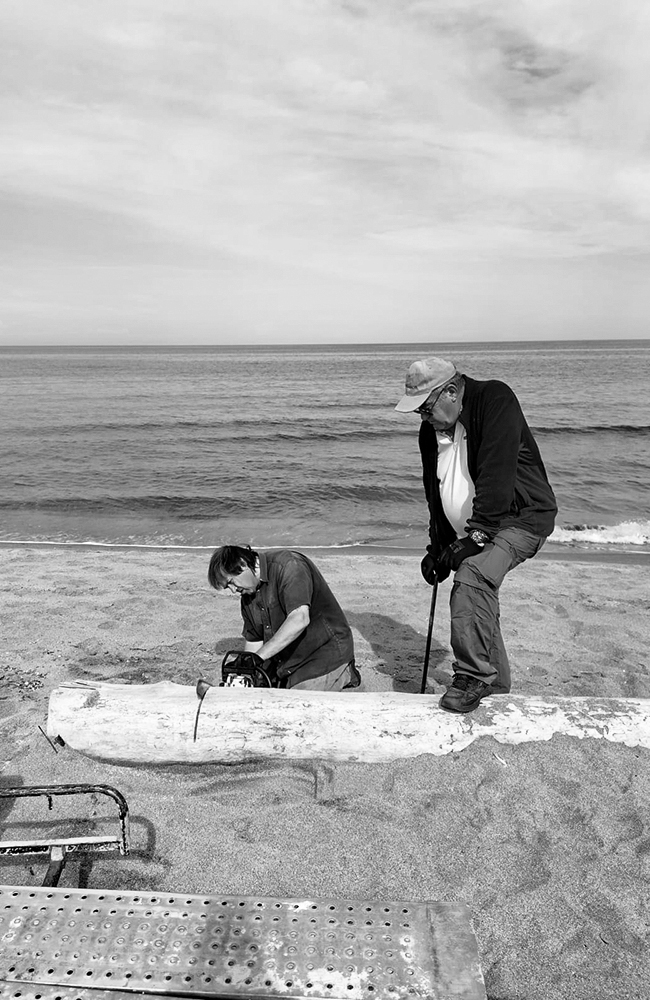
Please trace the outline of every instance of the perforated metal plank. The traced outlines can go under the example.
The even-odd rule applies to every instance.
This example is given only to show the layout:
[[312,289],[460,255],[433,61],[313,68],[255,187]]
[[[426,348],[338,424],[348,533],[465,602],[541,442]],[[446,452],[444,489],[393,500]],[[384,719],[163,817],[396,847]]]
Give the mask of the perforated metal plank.
[[[28,983],[9,983],[0,981],[0,1000],[134,1000],[134,993],[116,990],[97,990],[90,988],[63,987],[55,985],[44,985]],[[185,1000],[172,994],[165,993],[165,1000]]]
[[486,1000],[468,908],[463,904],[184,895],[178,894],[151,895],[102,891],[0,886],[0,983],[43,988],[22,998],[74,1000],[87,990],[98,1000],[99,991],[111,990],[111,1000],[119,994],[137,992],[204,997],[298,997],[364,1000],[424,997],[435,1000]]

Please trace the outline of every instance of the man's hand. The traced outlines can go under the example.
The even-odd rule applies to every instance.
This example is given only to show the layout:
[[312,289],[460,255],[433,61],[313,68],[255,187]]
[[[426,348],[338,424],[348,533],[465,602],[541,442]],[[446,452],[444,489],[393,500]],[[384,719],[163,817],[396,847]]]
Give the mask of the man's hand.
[[446,547],[443,551],[438,562],[437,571],[439,581],[443,581],[449,576],[452,571],[456,571],[460,566],[464,559],[470,556],[475,555],[482,551],[484,547],[474,542],[469,536],[465,536],[456,540]]
[[424,579],[430,586],[434,586],[438,578],[437,569],[437,559],[434,553],[433,546],[429,545],[426,553],[421,562],[421,572]]
[[265,662],[256,652],[248,651],[240,653],[240,664],[247,669],[256,669],[260,667],[264,669],[264,664]]
[[[260,678],[264,677],[266,673],[262,658],[253,651],[243,651],[231,650],[226,653],[222,662],[222,686],[230,687],[235,685],[246,686],[259,686]],[[268,680],[269,686],[273,682]]]
[[241,654],[241,664],[250,669],[262,670],[262,676],[266,675],[273,686],[277,686],[277,663],[275,658],[263,659],[257,652],[245,652]]

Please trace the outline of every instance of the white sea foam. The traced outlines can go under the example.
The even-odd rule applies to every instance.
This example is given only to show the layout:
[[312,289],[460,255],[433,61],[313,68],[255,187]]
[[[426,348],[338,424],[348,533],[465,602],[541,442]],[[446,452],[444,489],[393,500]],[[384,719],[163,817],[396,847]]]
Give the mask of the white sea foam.
[[614,525],[584,525],[578,524],[562,526],[556,528],[549,540],[556,543],[582,546],[586,543],[602,545],[650,545],[650,520],[642,521],[627,521]]
[[[548,540],[555,544],[584,550],[608,547],[613,551],[637,550],[642,547],[650,550],[650,521],[626,521],[615,525],[569,524],[557,527]],[[0,546],[69,547],[89,548],[196,551],[212,551],[216,543],[203,544],[176,542],[164,537],[141,542],[131,538],[119,540],[86,539],[82,540],[42,538],[38,539],[8,538],[0,539]],[[419,552],[423,544],[422,537],[401,537],[368,538],[351,541],[336,541],[316,543],[312,540],[302,539],[290,542],[285,539],[250,539],[254,548],[287,547],[309,550],[370,552],[374,551]]]

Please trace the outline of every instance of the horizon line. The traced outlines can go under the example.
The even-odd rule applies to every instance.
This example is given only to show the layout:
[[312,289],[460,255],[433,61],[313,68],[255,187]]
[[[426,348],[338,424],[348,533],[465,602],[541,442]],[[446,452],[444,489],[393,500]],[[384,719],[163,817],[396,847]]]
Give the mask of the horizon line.
[[149,349],[208,350],[214,349],[235,350],[242,348],[263,348],[316,349],[326,347],[332,347],[341,349],[354,348],[382,347],[405,348],[425,346],[431,348],[434,344],[455,347],[477,347],[489,345],[542,345],[597,344],[625,344],[650,343],[650,336],[622,338],[594,337],[584,338],[551,338],[524,340],[511,339],[453,340],[372,341],[320,341],[312,343],[294,342],[245,341],[238,344],[203,342],[187,344],[176,342],[100,342],[91,344],[70,342],[62,343],[42,342],[6,344],[0,343],[0,350],[31,349],[91,350]]

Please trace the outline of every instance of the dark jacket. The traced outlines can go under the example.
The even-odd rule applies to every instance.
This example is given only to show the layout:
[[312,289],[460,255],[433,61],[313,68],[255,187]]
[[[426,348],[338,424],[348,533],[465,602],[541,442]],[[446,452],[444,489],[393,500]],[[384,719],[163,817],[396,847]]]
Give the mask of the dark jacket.
[[[468,468],[475,487],[472,516],[467,523],[467,530],[481,529],[491,538],[502,528],[515,526],[546,538],[553,530],[557,506],[538,447],[514,393],[505,383],[496,380],[478,381],[466,376],[463,407],[458,421],[466,428]],[[419,443],[422,458],[424,486],[430,513],[429,532],[434,556],[457,536],[443,512],[437,473],[438,447],[435,429],[424,420],[420,428]]]

